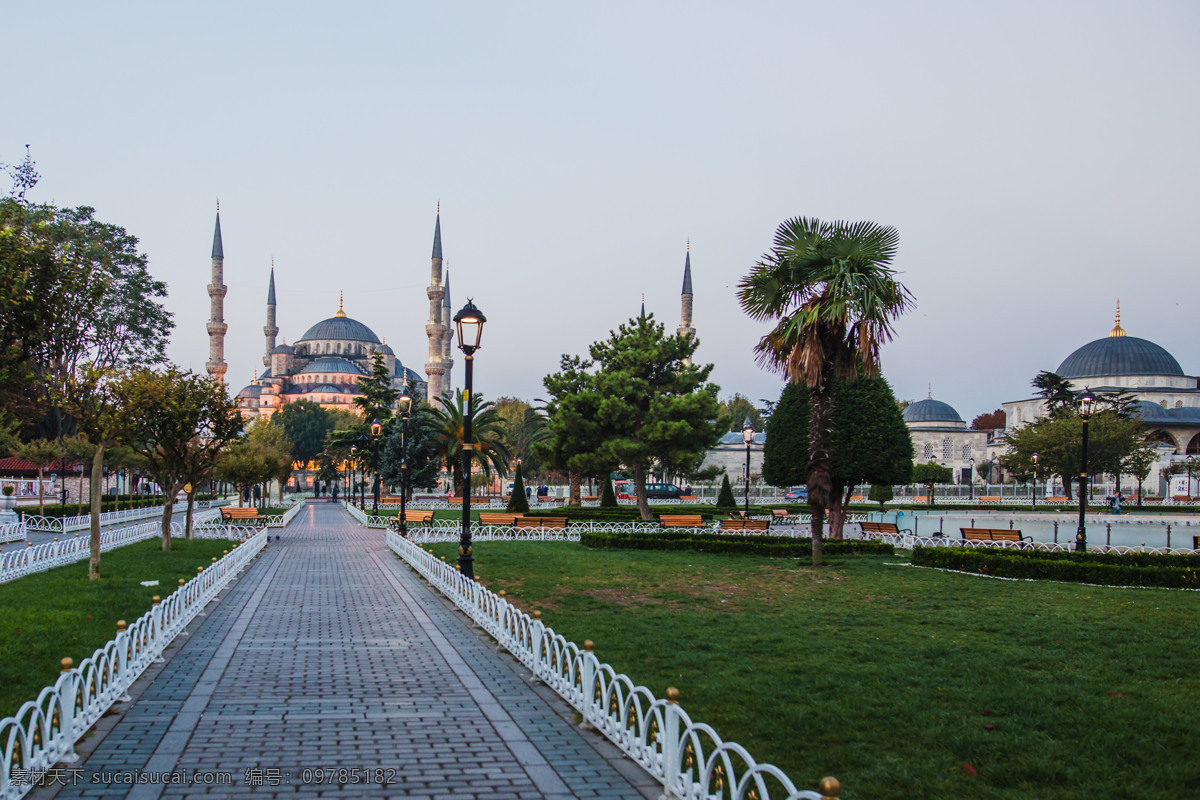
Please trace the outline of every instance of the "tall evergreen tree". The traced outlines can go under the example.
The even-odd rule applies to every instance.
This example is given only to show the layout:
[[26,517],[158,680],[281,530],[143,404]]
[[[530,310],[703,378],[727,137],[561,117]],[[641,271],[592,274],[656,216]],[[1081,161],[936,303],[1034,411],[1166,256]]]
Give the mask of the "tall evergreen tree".
[[518,464],[515,471],[515,476],[512,490],[506,508],[509,513],[526,513],[530,510],[522,475],[522,465]]
[[733,492],[728,474],[727,473],[722,476],[722,481],[716,502],[716,507],[724,509],[729,509],[736,508],[737,502]]

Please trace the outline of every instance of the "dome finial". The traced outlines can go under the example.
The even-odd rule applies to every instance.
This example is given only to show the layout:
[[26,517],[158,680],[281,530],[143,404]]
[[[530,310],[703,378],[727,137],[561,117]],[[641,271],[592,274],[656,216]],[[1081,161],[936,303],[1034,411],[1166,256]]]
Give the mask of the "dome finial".
[[347,316],[343,308],[343,292],[339,290],[339,306],[338,310],[335,314],[335,318],[344,318]]
[[931,382],[928,386],[928,388],[927,399],[932,400],[932,393]]
[[255,368],[254,367],[252,381],[252,385],[256,385],[257,383],[257,369]]
[[1120,321],[1120,303],[1118,298],[1116,308],[1116,313],[1115,326],[1110,332],[1109,337],[1123,337],[1127,335],[1125,331],[1121,326]]

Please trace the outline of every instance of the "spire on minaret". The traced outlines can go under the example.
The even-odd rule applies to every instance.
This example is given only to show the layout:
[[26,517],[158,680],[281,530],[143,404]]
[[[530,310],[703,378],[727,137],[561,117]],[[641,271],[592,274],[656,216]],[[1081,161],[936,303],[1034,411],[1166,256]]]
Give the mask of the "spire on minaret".
[[449,315],[443,304],[445,296],[445,288],[443,284],[443,253],[440,224],[440,201],[438,202],[435,223],[435,229],[431,262],[431,280],[426,292],[430,303],[429,319],[426,325],[426,331],[428,339],[428,353],[425,368],[427,379],[427,401],[433,405],[441,397],[445,389],[443,378],[446,371],[446,338],[448,327]]
[[646,315],[645,310],[645,299],[643,291],[641,301],[641,307],[640,312],[639,319],[645,319]]
[[455,334],[454,326],[450,323],[453,315],[450,291],[449,263],[446,259],[444,277],[444,297],[442,303],[442,320],[445,327],[445,331],[442,337],[442,365],[444,372],[444,387],[449,390],[452,386],[451,371],[454,363],[453,356],[453,339]]
[[1120,304],[1118,299],[1117,301],[1115,327],[1110,332],[1109,337],[1123,337],[1127,336],[1125,330],[1121,327],[1120,320]]
[[210,350],[206,370],[212,378],[223,383],[227,367],[223,354],[223,344],[228,325],[223,321],[223,301],[228,289],[223,283],[223,248],[219,212],[219,199],[218,201],[211,260],[211,282],[207,289],[210,299],[210,319],[206,327],[209,337]]
[[439,259],[443,258],[441,238],[440,221],[440,202],[439,200],[435,224],[435,229],[432,254],[433,258]]
[[274,270],[274,260],[272,255],[269,287],[267,301],[267,313],[266,324],[263,329],[266,339],[266,348],[263,360],[265,368],[270,369],[272,353],[275,347],[275,338],[278,334],[279,330],[276,323],[276,300]]
[[[695,337],[695,330],[693,323],[693,293],[690,260],[690,238],[686,245],[684,272],[681,296],[681,321],[676,334],[683,337]],[[690,358],[685,359],[685,363],[692,363]]]

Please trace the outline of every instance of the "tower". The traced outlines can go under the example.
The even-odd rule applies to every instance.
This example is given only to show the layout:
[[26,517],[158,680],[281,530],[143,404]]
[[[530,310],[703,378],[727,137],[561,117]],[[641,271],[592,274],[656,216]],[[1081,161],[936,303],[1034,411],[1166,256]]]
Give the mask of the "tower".
[[427,362],[425,368],[428,377],[427,390],[427,401],[433,405],[436,398],[440,398],[444,390],[443,342],[447,328],[446,321],[442,316],[443,301],[445,297],[445,290],[442,283],[442,264],[443,260],[440,225],[440,202],[437,211],[431,263],[431,282],[426,291],[430,302],[430,314],[426,329],[429,341]]
[[266,368],[271,368],[271,359],[275,346],[275,338],[278,334],[279,330],[276,324],[276,299],[273,256],[267,301],[267,316],[264,331],[266,338],[266,349],[263,361]]
[[223,383],[227,367],[223,354],[223,344],[227,326],[223,319],[223,301],[228,289],[223,283],[223,249],[218,202],[211,258],[212,272],[212,281],[207,288],[210,299],[210,319],[206,326],[210,341],[209,359],[205,366],[209,375]]
[[[695,329],[692,324],[693,314],[693,294],[690,264],[690,240],[688,240],[685,258],[684,274],[681,297],[681,323],[677,330],[679,336],[695,337]],[[690,364],[690,358],[686,361]]]
[[451,371],[454,362],[452,356],[453,349],[454,327],[451,323],[453,315],[450,294],[449,264],[447,260],[445,267],[445,278],[444,282],[445,294],[442,304],[442,322],[445,328],[443,336],[442,363],[444,370],[444,385],[447,390],[452,389]]

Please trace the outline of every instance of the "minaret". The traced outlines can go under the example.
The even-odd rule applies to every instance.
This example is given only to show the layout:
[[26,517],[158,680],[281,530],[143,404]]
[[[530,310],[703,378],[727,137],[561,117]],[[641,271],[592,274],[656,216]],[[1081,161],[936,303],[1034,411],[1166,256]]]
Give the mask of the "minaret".
[[218,201],[212,251],[212,281],[208,288],[210,299],[210,319],[207,326],[210,342],[209,359],[205,366],[209,375],[223,383],[227,367],[223,353],[223,344],[228,325],[223,321],[223,301],[228,289],[223,283],[223,250]]
[[442,310],[445,291],[442,282],[442,250],[440,224],[440,201],[437,210],[431,264],[431,282],[426,291],[430,302],[430,314],[426,329],[429,341],[427,362],[425,368],[428,380],[427,387],[427,402],[434,404],[436,398],[440,398],[444,390],[443,376],[445,372],[442,360],[443,342],[447,328],[446,321],[442,317]]
[[445,278],[444,282],[445,294],[442,304],[442,320],[445,330],[443,338],[442,363],[444,371],[444,385],[447,390],[452,390],[451,370],[454,362],[452,356],[455,331],[451,322],[453,315],[450,294],[449,261],[445,265]]
[[270,369],[272,353],[275,347],[275,338],[279,331],[276,322],[276,299],[273,256],[267,301],[267,317],[264,332],[266,339],[266,351],[263,361],[266,368]]
[[[687,251],[685,257],[684,273],[681,298],[681,323],[677,330],[678,336],[695,337],[695,329],[692,324],[693,304],[693,295],[690,262],[690,239],[687,244]],[[691,363],[691,359],[687,359],[686,363]]]

